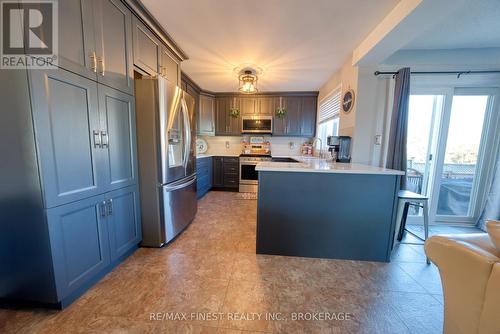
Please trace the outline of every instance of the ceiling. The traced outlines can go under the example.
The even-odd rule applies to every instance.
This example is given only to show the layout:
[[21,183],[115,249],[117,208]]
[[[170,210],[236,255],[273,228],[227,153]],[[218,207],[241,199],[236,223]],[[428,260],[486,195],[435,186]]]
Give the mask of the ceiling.
[[500,47],[500,0],[481,0],[479,1],[468,1],[451,15],[446,16],[445,20],[426,31],[416,39],[407,44],[403,49],[454,49],[483,48]]
[[143,0],[141,1],[182,49],[188,54],[189,59],[182,64],[182,70],[204,89],[216,92],[237,91],[238,80],[232,69],[243,64],[253,64],[263,69],[258,86],[260,91],[303,91],[318,90],[341,66],[350,56],[353,50],[369,33],[397,4],[399,0],[379,0],[375,1],[357,0],[256,0],[252,1],[244,0]]

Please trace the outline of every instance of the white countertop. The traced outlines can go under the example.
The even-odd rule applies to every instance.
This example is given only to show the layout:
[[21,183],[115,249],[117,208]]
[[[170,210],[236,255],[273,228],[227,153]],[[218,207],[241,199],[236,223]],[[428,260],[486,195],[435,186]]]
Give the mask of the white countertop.
[[318,158],[297,156],[299,157],[291,157],[301,162],[297,163],[273,162],[260,162],[256,167],[257,172],[258,171],[289,172],[305,172],[328,173],[362,174],[394,175],[405,175],[405,173],[401,171],[389,169],[373,166],[355,163],[337,163]]
[[239,157],[240,154],[232,154],[225,153],[221,154],[197,154],[196,157],[198,159],[204,158],[217,156],[224,157]]

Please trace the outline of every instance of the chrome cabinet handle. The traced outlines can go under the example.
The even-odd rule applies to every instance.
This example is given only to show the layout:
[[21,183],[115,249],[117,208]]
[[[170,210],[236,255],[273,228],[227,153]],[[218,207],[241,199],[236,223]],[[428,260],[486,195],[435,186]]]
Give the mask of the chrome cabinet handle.
[[111,199],[110,198],[107,202],[107,215],[112,215],[113,213],[113,200]]
[[97,61],[100,65],[100,69],[99,74],[103,76],[105,75],[105,65],[103,57],[97,57]]
[[93,51],[89,56],[92,64],[90,68],[94,73],[97,73],[97,59],[95,51]]
[[106,131],[101,131],[101,148],[108,148],[109,146],[109,137]]
[[105,217],[106,215],[106,209],[105,211],[106,206],[106,202],[104,201],[99,204],[99,209],[101,217]]
[[94,148],[102,148],[101,136],[100,135],[99,131],[94,130],[93,133],[94,144]]

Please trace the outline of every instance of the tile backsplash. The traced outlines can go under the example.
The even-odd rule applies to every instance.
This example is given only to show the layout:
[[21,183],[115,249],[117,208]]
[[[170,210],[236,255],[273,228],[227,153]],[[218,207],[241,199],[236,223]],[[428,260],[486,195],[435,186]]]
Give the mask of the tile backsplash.
[[[243,149],[241,144],[245,137],[248,141],[248,137],[240,136],[199,136],[207,141],[208,147],[207,153],[216,155],[219,154],[232,154],[239,155]],[[277,137],[265,136],[265,140],[268,140],[271,144],[271,151],[273,156],[293,156],[300,155],[300,149],[303,143],[312,141],[310,138],[282,137]]]

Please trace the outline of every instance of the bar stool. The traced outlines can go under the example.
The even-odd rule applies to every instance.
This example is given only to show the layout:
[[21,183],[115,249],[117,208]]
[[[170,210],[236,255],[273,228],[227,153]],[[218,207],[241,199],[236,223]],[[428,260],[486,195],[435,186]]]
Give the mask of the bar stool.
[[[398,193],[398,206],[396,220],[396,226],[393,245],[394,247],[397,241],[402,241],[403,234],[406,228],[406,223],[409,207],[410,206],[416,206],[423,209],[424,231],[424,240],[417,235],[414,236],[423,241],[427,240],[428,236],[429,226],[428,197],[420,194],[405,190],[400,190]],[[427,264],[431,263],[428,258],[426,258]]]

